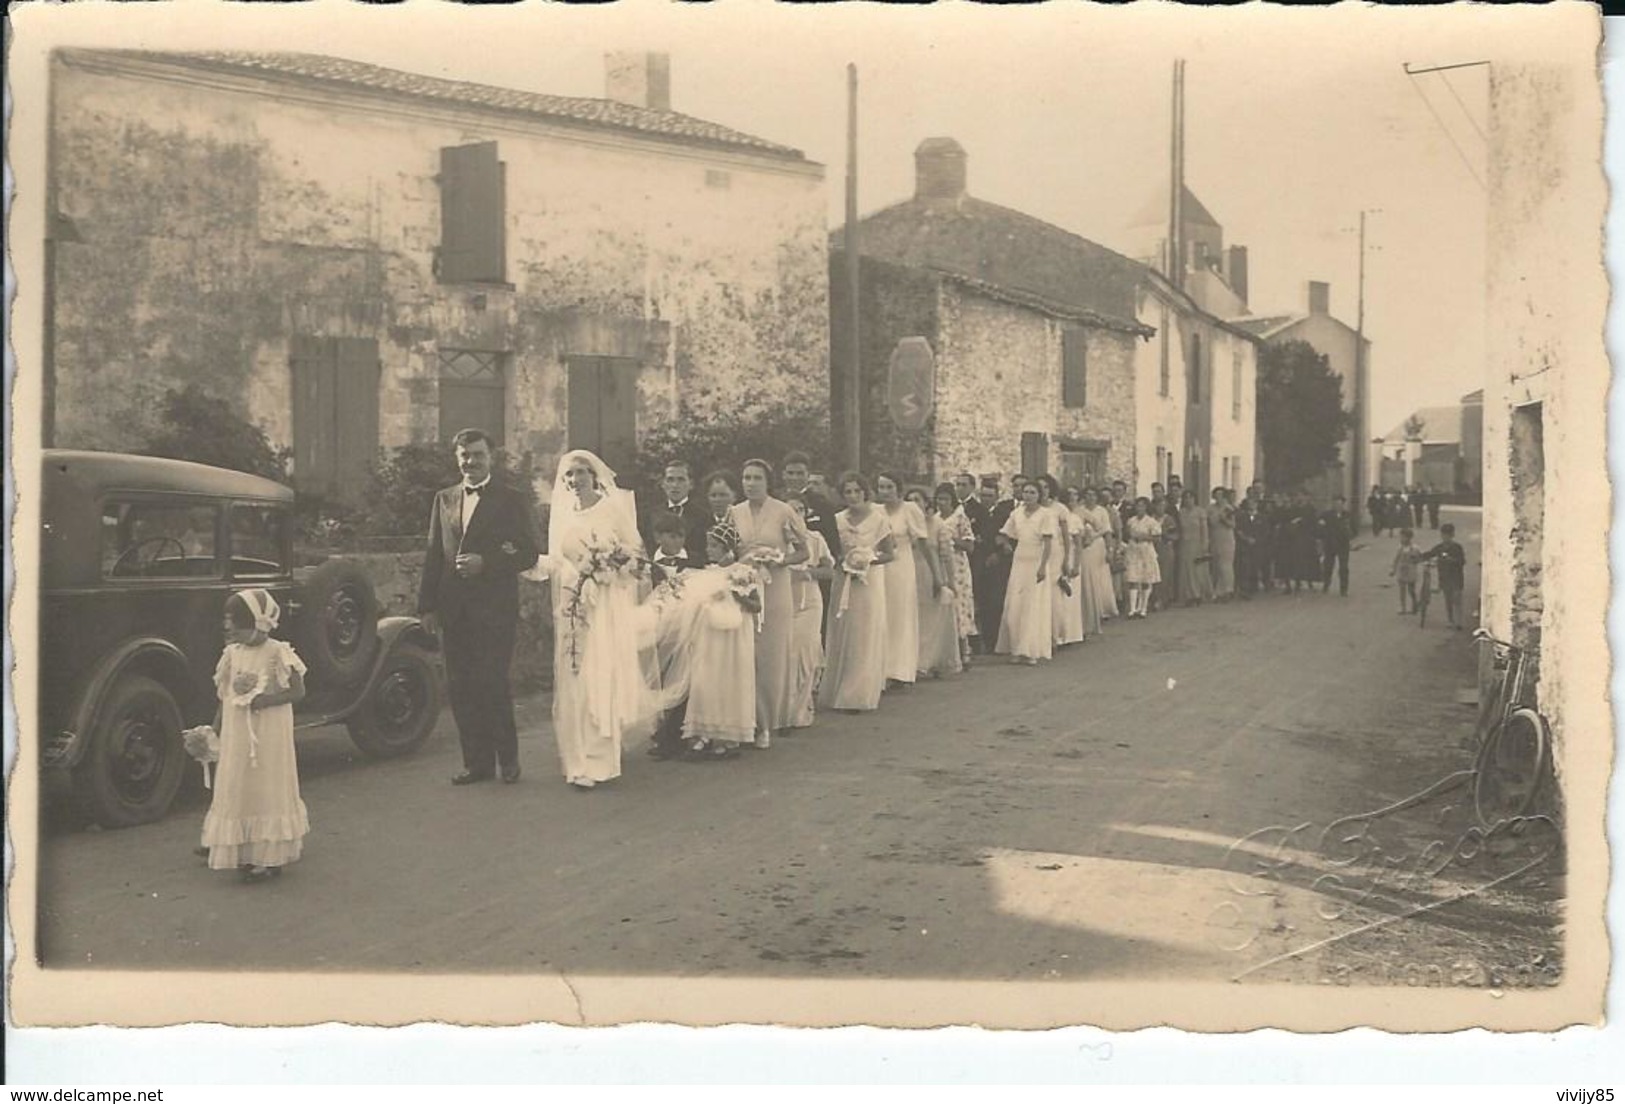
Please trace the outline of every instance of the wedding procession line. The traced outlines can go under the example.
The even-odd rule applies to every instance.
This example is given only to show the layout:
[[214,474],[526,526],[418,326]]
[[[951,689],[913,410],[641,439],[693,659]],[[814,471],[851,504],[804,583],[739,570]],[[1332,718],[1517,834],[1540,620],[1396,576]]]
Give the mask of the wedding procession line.
[[[961,672],[977,649],[1033,666],[1094,635],[1113,617],[1144,618],[1155,605],[1234,594],[1238,510],[1225,489],[1214,491],[1212,508],[1197,508],[1184,491],[1187,532],[1170,544],[1175,528],[1166,506],[1149,498],[1115,504],[1094,489],[1066,489],[1048,475],[1018,480],[1012,500],[967,474],[931,489],[907,486],[896,473],[844,473],[830,489],[798,452],[785,457],[782,484],[767,460],[705,477],[697,504],[689,465],[675,461],[665,469],[661,500],[640,507],[599,456],[577,449],[561,458],[552,499],[547,547],[521,577],[551,583],[556,636],[553,718],[565,781],[585,791],[619,777],[624,746],[648,737],[651,757],[708,761],[737,758],[745,748],[769,748],[776,733],[811,726],[819,710],[852,713],[876,710],[888,689]],[[471,748],[465,732],[465,783],[489,778],[491,757]],[[1320,581],[1320,550],[1310,535],[1311,568],[1291,576]],[[511,743],[495,756],[499,765],[517,753]],[[1184,590],[1163,574],[1181,572]]]
[[[772,466],[759,458],[704,478],[703,505],[691,503],[692,475],[685,462],[666,465],[661,498],[642,511],[600,457],[581,449],[564,454],[555,476],[544,552],[527,495],[492,478],[494,442],[471,428],[453,438],[462,481],[437,492],[432,508],[418,606],[424,625],[439,636],[463,764],[453,785],[520,780],[519,746],[509,674],[515,646],[521,585],[548,584],[556,629],[552,716],[564,780],[582,792],[619,778],[626,742],[647,738],[655,758],[715,761],[770,747],[775,733],[812,726],[819,710],[854,713],[876,710],[886,689],[961,672],[975,650],[1034,666],[1099,632],[1113,617],[1144,618],[1154,609],[1319,582],[1329,590],[1335,564],[1345,593],[1353,520],[1342,505],[1318,515],[1303,494],[1292,503],[1271,501],[1256,484],[1239,507],[1222,487],[1205,507],[1176,484],[1130,501],[1123,488],[1062,490],[1051,476],[1013,477],[1014,497],[1002,498],[997,477],[962,475],[931,490],[907,486],[897,473],[845,473],[836,484],[842,510],[802,453],[787,455],[778,498]],[[299,857],[311,824],[299,788],[292,708],[304,697],[304,664],[288,643],[274,639],[281,612],[267,591],[232,594],[223,613],[224,651],[215,676],[220,705],[214,723],[185,733],[187,750],[202,762],[214,794],[196,852],[215,870],[238,870],[249,883],[269,881]]]

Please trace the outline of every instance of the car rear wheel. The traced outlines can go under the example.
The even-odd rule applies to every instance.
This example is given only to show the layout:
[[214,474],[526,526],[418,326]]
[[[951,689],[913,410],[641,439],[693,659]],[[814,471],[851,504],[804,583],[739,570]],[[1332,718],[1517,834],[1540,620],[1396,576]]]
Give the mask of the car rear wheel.
[[402,644],[395,649],[385,661],[377,682],[367,699],[347,723],[352,740],[366,755],[376,758],[392,758],[409,754],[417,750],[429,736],[438,720],[443,704],[443,693],[438,670],[431,654],[418,646]]
[[181,737],[182,717],[173,696],[163,684],[143,675],[127,674],[119,677],[98,710],[85,756],[73,772],[75,799],[86,816],[105,828],[125,827],[157,821],[168,811],[182,783],[186,758]]
[[368,575],[353,563],[332,559],[316,568],[301,584],[298,598],[299,610],[295,644],[316,685],[339,687],[356,686],[372,668],[377,642],[378,602]]

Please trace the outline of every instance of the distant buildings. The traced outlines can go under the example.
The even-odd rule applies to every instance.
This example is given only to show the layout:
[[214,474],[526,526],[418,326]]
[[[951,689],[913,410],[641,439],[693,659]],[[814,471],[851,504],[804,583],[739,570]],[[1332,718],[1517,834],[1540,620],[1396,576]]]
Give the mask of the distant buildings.
[[1456,406],[1419,408],[1377,441],[1376,482],[1389,490],[1422,485],[1446,493],[1474,497],[1482,490],[1482,462],[1483,390],[1466,394]]
[[427,77],[330,57],[301,54],[180,54],[70,49],[53,58],[48,263],[55,306],[47,321],[47,439],[61,446],[125,449],[141,446],[154,400],[167,388],[198,382],[291,449],[300,490],[355,498],[380,447],[441,440],[461,425],[483,425],[546,469],[567,446],[589,446],[626,471],[640,435],[683,414],[698,421],[823,412],[828,399],[825,172],[794,149],[672,111],[669,67],[663,54],[609,57],[603,99],[552,96]]
[[[1065,485],[1101,485],[1118,478],[1142,494],[1177,471],[1189,488],[1243,487],[1254,477],[1257,340],[1225,317],[1245,313],[1245,250],[1234,252],[1239,268],[1224,275],[1208,267],[1188,273],[1182,287],[1159,270],[1031,216],[975,198],[967,191],[968,157],[953,139],[932,138],[916,149],[916,195],[860,222],[865,465],[897,467],[917,478],[943,478],[959,470],[1052,473]],[[889,361],[900,340],[923,336],[936,356],[935,411],[923,426],[901,425],[889,407]],[[847,325],[843,294],[844,231],[832,235],[832,328],[839,336]],[[1191,216],[1205,225],[1195,257],[1222,256],[1222,231],[1192,198]],[[838,336],[832,345],[834,386],[847,377],[844,349]]]
[[[916,195],[869,216],[860,222],[864,469],[897,469],[907,479],[927,482],[952,476],[956,471],[1052,473],[1065,485],[1102,484],[1116,478],[1133,481],[1137,446],[1136,349],[1153,331],[1135,318],[1137,295],[1146,275],[1141,266],[1104,247],[1018,211],[975,198],[967,191],[968,155],[952,138],[933,138],[916,149]],[[897,383],[888,371],[899,342],[923,337],[935,357],[935,379],[917,418],[898,408]],[[844,230],[831,235],[832,329],[839,336],[850,322],[840,289],[844,267]],[[836,387],[849,375],[844,345],[837,335],[831,346]]]
[[[1339,448],[1339,456],[1319,480],[1311,481],[1305,489],[1323,502],[1339,494],[1346,496],[1352,509],[1365,502],[1370,482],[1376,482],[1375,474],[1362,471],[1355,458],[1363,459],[1371,433],[1369,422],[1369,403],[1359,401],[1361,396],[1368,396],[1371,359],[1371,342],[1330,312],[1330,284],[1312,280],[1306,284],[1305,309],[1301,312],[1239,319],[1238,324],[1270,345],[1302,340],[1327,358],[1330,369],[1341,379],[1344,408],[1356,419],[1352,429]],[[1359,355],[1359,344],[1364,346],[1364,356]]]
[[1137,375],[1141,433],[1138,469],[1141,494],[1178,472],[1185,487],[1201,490],[1218,485],[1240,492],[1257,477],[1257,357],[1260,340],[1236,320],[1247,313],[1248,253],[1244,246],[1225,247],[1222,226],[1186,186],[1182,194],[1181,264],[1169,264],[1170,211],[1166,193],[1148,205],[1130,231],[1136,255],[1147,268],[1137,300],[1137,317],[1158,332],[1140,351]]

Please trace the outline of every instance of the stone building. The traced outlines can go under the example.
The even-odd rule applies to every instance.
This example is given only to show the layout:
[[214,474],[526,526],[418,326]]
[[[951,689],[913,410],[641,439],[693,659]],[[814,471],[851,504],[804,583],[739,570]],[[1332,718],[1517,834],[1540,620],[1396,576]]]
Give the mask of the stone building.
[[828,326],[824,171],[796,150],[672,111],[669,63],[663,55],[612,55],[604,98],[561,97],[438,79],[330,57],[299,54],[178,54],[72,49],[53,56],[48,186],[53,217],[48,235],[47,440],[66,447],[139,448],[163,390],[196,382],[291,448],[300,489],[355,498],[381,448],[443,439],[462,424],[484,425],[547,473],[566,446],[594,447],[624,471],[643,432],[677,417],[759,419],[826,411]]
[[[1135,348],[1154,331],[1135,319],[1136,293],[1145,271],[1131,260],[1046,222],[967,194],[967,154],[953,139],[933,138],[917,148],[915,197],[870,215],[859,223],[864,469],[894,468],[922,483],[951,477],[957,471],[1050,473],[1066,485],[1102,485],[1114,478],[1133,479],[1137,441]],[[922,338],[933,354],[934,377],[919,418],[901,408],[890,366],[901,341]],[[832,374],[838,411],[847,366],[840,336],[848,323],[846,297],[832,294]],[[830,278],[838,290],[844,278],[844,230],[834,234]]]
[[1240,245],[1225,246],[1223,227],[1187,186],[1183,191],[1180,263],[1170,265],[1168,244],[1169,210],[1166,191],[1152,201],[1129,230],[1135,255],[1148,269],[1137,302],[1137,318],[1157,331],[1157,336],[1139,349],[1138,381],[1140,430],[1137,467],[1140,494],[1177,473],[1186,487],[1204,489],[1222,485],[1241,493],[1257,476],[1257,356],[1260,339],[1235,320],[1247,314],[1248,250]]

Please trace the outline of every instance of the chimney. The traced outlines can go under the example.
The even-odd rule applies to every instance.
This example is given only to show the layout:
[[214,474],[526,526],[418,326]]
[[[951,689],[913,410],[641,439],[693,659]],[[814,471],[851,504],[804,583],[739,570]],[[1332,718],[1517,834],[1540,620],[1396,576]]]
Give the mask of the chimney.
[[1314,315],[1329,314],[1330,285],[1326,282],[1316,281],[1310,281],[1307,285],[1307,304],[1309,313]]
[[637,52],[613,52],[605,54],[606,72],[606,99],[637,107],[669,112],[671,108],[670,83],[670,56],[665,53]]
[[967,157],[963,148],[953,138],[940,137],[924,140],[916,150],[916,199],[960,199],[966,194]]
[[1232,245],[1228,251],[1228,266],[1227,281],[1231,289],[1244,304],[1248,301],[1248,252],[1246,246]]

